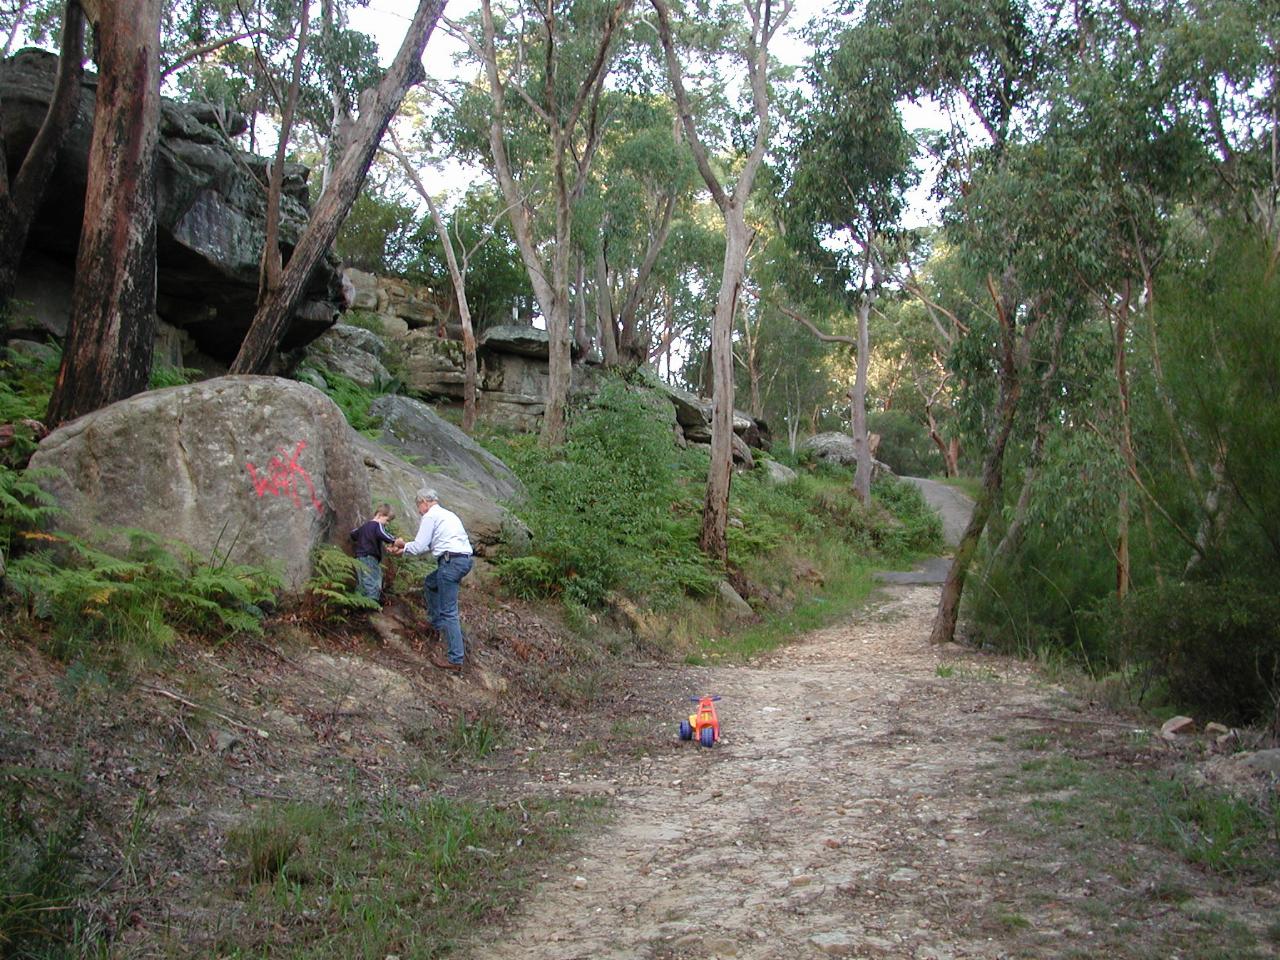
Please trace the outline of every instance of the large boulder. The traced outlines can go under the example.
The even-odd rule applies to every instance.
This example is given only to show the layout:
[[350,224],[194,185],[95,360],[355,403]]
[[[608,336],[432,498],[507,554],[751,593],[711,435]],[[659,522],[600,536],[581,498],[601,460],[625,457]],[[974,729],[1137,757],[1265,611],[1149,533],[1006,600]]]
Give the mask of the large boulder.
[[308,385],[273,377],[229,376],[145,393],[101,409],[62,426],[43,440],[31,461],[32,468],[55,468],[58,475],[43,482],[61,508],[56,521],[60,528],[84,536],[132,526],[178,540],[216,564],[223,559],[276,568],[290,591],[297,591],[312,573],[312,549],[323,543],[347,544],[350,532],[371,503],[368,476],[352,442],[356,436],[337,407],[325,394]]
[[430,327],[437,329],[445,325],[449,314],[449,303],[437,296],[431,288],[396,278],[380,277],[378,281],[379,310],[406,322],[409,328]]
[[[855,444],[851,435],[841,432],[823,432],[804,439],[798,446],[799,453],[811,455],[814,460],[846,467],[857,467],[857,454]],[[872,459],[872,480],[884,475],[893,476],[893,471],[886,463]]]
[[397,343],[403,351],[404,382],[407,390],[421,397],[461,400],[464,394],[465,364],[463,345],[460,341],[440,338],[433,329],[422,328],[410,331]]
[[478,340],[478,351],[486,353],[508,354],[523,356],[541,360],[545,363],[550,355],[548,331],[528,326],[509,324],[492,326],[483,331]]
[[[187,334],[198,352],[220,364],[234,359],[254,314],[265,231],[265,159],[240,150],[228,139],[244,130],[244,118],[208,105],[186,105],[163,99],[156,162],[157,312],[163,320]],[[97,77],[86,73],[78,111],[36,217],[20,271],[17,298],[39,304],[29,319],[39,325],[30,332],[64,333],[83,209]],[[0,129],[7,152],[4,159],[12,176],[43,121],[52,92],[58,57],[45,51],[26,48],[0,64]],[[280,345],[286,352],[305,345],[334,323],[343,297],[336,262],[328,257],[318,265]],[[280,241],[283,250],[293,249],[308,220],[307,168],[294,164],[286,166]]]
[[307,347],[303,362],[346,377],[365,389],[373,389],[392,380],[392,375],[382,362],[387,352],[385,342],[376,334],[363,328],[339,323],[323,334]]
[[434,487],[440,495],[442,504],[461,518],[477,556],[491,556],[498,552],[523,553],[531,541],[530,531],[516,516],[487,495],[456,480],[444,473],[428,472],[412,464],[371,440],[352,431],[351,435],[365,469],[374,502],[390,502],[397,517],[392,526],[393,531],[409,540],[416,534],[419,515],[416,508],[416,492],[424,487]]
[[493,500],[517,501],[525,498],[525,489],[517,476],[499,459],[481,446],[460,429],[437,415],[431,407],[417,400],[402,396],[384,395],[370,403],[369,415],[380,420],[380,444],[436,476],[441,471],[456,482]]
[[[669,400],[675,409],[677,421],[683,432],[685,439],[692,443],[707,444],[711,439],[712,402],[683,389],[655,379],[652,385]],[[734,433],[749,447],[768,450],[771,444],[769,429],[764,421],[738,410],[733,410],[732,420]]]

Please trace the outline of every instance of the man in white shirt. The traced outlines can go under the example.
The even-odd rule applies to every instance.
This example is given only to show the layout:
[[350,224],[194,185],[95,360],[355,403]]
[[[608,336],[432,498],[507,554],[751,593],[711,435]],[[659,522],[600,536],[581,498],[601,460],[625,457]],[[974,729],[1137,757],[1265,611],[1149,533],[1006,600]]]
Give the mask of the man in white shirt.
[[417,491],[416,502],[421,518],[417,534],[412,541],[399,540],[391,550],[411,556],[431,553],[437,560],[437,568],[424,578],[423,594],[430,620],[447,642],[448,660],[442,660],[433,654],[431,663],[443,669],[458,671],[462,669],[465,653],[458,608],[459,583],[471,571],[473,564],[473,550],[464,526],[458,516],[440,505],[438,493],[432,488],[424,488]]

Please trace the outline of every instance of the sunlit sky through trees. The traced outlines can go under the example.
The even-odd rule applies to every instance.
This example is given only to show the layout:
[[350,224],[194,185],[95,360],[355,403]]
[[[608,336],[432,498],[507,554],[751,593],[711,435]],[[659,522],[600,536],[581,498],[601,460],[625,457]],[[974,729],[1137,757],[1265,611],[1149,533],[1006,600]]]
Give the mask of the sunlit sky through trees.
[[[390,0],[374,0],[368,7],[350,10],[350,26],[375,38],[384,65],[390,61],[402,40],[410,19],[411,7],[401,13]],[[782,33],[770,46],[780,61],[799,67],[804,65],[813,48],[802,35],[804,26],[827,13],[829,5],[821,0],[798,0]],[[424,59],[424,65],[429,77],[443,80],[456,78],[455,60],[465,47],[439,26],[429,41]],[[439,185],[447,206],[464,191],[467,185],[482,175],[479,171],[447,162],[439,172]],[[926,168],[920,184],[913,192],[906,224],[915,226],[934,219],[935,206],[928,197],[934,177]],[[933,107],[904,103],[901,108],[908,128],[940,128],[945,121]],[[478,7],[474,0],[464,0],[448,4],[444,13],[449,19],[461,20]]]

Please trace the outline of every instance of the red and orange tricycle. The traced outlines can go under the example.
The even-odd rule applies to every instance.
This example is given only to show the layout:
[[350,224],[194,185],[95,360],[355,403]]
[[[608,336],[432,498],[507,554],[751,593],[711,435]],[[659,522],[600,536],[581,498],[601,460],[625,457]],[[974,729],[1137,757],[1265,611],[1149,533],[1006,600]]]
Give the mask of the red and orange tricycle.
[[679,733],[682,740],[696,740],[701,746],[711,748],[720,738],[720,726],[714,703],[722,698],[718,695],[699,697],[689,697],[691,701],[697,703],[697,708],[687,719],[681,721]]

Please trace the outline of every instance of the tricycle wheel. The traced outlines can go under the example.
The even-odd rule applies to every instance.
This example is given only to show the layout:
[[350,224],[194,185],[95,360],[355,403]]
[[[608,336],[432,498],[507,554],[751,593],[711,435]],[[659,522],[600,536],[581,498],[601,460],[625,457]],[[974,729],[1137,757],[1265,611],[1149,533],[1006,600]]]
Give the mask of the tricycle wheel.
[[703,747],[712,747],[715,742],[715,731],[710,727],[704,727],[700,732],[700,742]]
[[693,737],[693,729],[690,723],[686,720],[680,722],[679,735],[682,740],[691,740]]

